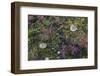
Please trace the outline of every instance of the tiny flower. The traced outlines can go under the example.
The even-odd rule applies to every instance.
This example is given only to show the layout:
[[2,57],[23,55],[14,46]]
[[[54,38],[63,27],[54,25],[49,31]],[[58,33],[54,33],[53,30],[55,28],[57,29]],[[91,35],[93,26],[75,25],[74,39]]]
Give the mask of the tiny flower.
[[60,54],[60,51],[56,52],[59,54]]
[[47,44],[45,43],[41,43],[40,42],[39,47],[43,49],[47,47]]
[[46,56],[45,60],[49,60],[48,56],[47,58]]
[[51,49],[54,50],[54,48]]
[[71,32],[72,30],[73,32],[77,30],[77,27],[75,25],[71,25],[70,28]]

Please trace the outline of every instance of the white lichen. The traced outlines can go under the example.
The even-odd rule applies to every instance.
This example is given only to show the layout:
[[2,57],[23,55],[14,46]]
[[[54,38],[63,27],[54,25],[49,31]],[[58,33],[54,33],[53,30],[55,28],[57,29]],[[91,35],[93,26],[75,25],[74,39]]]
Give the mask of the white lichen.
[[60,51],[56,52],[59,54],[60,54]]
[[72,30],[73,32],[77,30],[77,27],[75,25],[71,25],[70,28],[71,32]]
[[45,43],[40,43],[39,46],[42,50],[43,49],[47,47],[47,44]]

